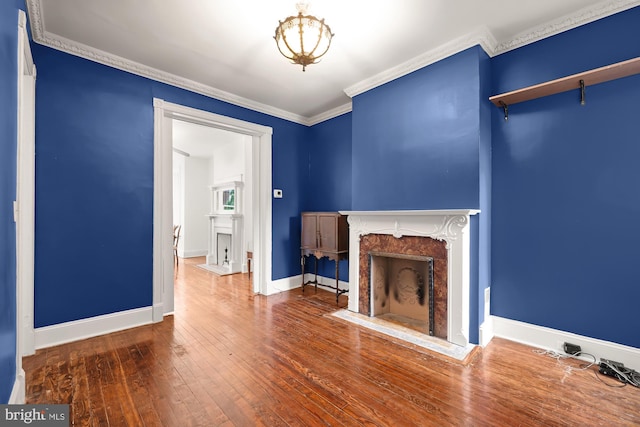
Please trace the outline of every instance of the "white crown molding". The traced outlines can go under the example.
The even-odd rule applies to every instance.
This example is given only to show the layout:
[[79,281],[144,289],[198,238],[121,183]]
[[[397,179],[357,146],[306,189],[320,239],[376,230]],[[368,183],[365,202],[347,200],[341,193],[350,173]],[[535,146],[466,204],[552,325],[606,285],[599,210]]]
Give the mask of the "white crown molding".
[[616,0],[605,3],[601,3],[587,8],[581,9],[569,15],[564,16],[541,26],[530,29],[521,33],[510,40],[502,42],[497,45],[493,56],[501,54],[558,34],[634,7],[640,5],[640,1],[636,0]]
[[334,118],[352,111],[352,102],[348,102],[348,103],[327,111],[323,113],[319,114],[308,119],[306,123],[308,126],[312,126],[330,119]]
[[481,28],[475,31],[457,38],[436,48],[424,53],[401,64],[391,68],[344,89],[344,91],[349,97],[353,97],[405,75],[451,56],[476,45],[479,45],[492,57],[497,43],[494,37],[487,28]]
[[347,95],[352,97],[374,88],[455,54],[475,45],[480,45],[488,55],[492,57],[577,27],[640,5],[640,0],[616,0],[582,9],[576,12],[540,26],[524,32],[509,40],[498,43],[490,31],[484,28],[468,34],[412,59],[353,85],[343,90]]
[[70,54],[137,75],[185,89],[216,99],[300,124],[307,125],[309,118],[299,115],[226,92],[207,85],[150,67],[144,65],[59,36],[48,33],[44,27],[42,16],[42,0],[27,0],[27,7],[31,24],[32,36],[35,42]]
[[[507,41],[498,42],[490,31],[484,27],[460,37],[434,49],[346,88],[343,91],[350,97],[360,94],[476,45],[480,45],[488,55],[492,57],[594,21],[640,5],[640,0],[615,0],[586,8],[543,25],[526,31]],[[311,126],[351,111],[351,104],[343,105],[312,117],[307,117],[299,115],[245,98],[129,60],[46,32],[42,15],[42,0],[26,0],[33,40],[37,43],[105,65],[188,90],[242,107],[307,126]]]

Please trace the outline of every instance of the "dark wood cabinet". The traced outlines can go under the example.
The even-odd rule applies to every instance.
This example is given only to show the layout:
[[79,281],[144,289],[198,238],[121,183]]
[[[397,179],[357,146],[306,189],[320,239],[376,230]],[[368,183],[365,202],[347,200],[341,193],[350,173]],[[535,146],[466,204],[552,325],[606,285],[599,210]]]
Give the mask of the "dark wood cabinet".
[[[348,290],[339,288],[339,261],[343,259],[348,259],[349,241],[349,232],[348,228],[347,217],[336,212],[303,212],[301,219],[301,255],[302,277],[302,289],[303,293],[306,285],[313,284],[317,290],[318,281],[317,276],[318,259],[325,258],[335,261],[335,270],[336,282],[335,286],[323,284],[321,285],[336,290],[336,303],[340,294],[348,292]],[[304,277],[305,271],[305,257],[312,257],[315,259],[315,279],[310,281],[305,281]]]

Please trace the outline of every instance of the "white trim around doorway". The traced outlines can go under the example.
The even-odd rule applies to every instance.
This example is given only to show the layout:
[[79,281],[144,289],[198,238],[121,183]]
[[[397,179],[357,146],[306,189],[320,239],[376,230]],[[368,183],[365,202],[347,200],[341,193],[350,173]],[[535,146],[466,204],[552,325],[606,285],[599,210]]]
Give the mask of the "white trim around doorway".
[[252,136],[252,174],[253,195],[252,204],[255,210],[253,217],[253,239],[254,243],[253,258],[253,291],[268,296],[271,282],[272,249],[272,202],[271,198],[272,176],[272,128],[212,113],[168,102],[154,97],[154,202],[153,215],[154,219],[153,232],[153,322],[160,322],[165,315],[172,314],[174,309],[173,299],[174,265],[172,247],[172,227],[173,223],[172,200],[172,147],[171,122],[176,119]]
[[26,13],[20,9],[18,13],[17,80],[18,95],[17,100],[17,147],[16,200],[14,204],[14,220],[16,224],[16,364],[15,381],[9,403],[24,403],[25,395],[25,375],[22,365],[22,357],[35,353],[34,312],[34,257],[35,225],[35,91],[36,69],[31,53],[27,29]]

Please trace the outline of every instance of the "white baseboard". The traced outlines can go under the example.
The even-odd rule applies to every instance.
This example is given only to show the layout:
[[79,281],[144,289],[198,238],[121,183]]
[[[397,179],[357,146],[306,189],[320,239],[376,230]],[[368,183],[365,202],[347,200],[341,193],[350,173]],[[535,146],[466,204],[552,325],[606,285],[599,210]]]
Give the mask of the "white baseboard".
[[39,349],[93,337],[134,327],[153,323],[153,311],[152,307],[145,307],[143,308],[135,309],[88,318],[35,329],[35,348]]
[[271,281],[268,285],[267,289],[268,289],[267,295],[272,295],[278,293],[292,290],[301,286],[302,279],[300,274],[296,276],[294,276],[282,279]]
[[25,385],[25,373],[23,369],[21,369],[16,373],[16,377],[8,403],[9,404],[25,404],[25,394],[26,390]]
[[182,258],[190,258],[206,256],[208,254],[208,250],[204,249],[206,250],[194,250],[184,251],[181,253],[179,253],[179,257]]
[[152,306],[152,321],[155,323],[161,322],[166,314],[164,312],[164,307],[163,303],[157,303]]
[[[328,288],[323,286],[325,284],[331,286],[335,286],[336,282],[335,278],[331,278],[323,276],[318,276],[318,286],[323,289],[331,292],[335,292],[335,289]],[[338,281],[338,286],[340,289],[349,290],[349,283],[342,281]],[[309,273],[305,273],[305,281],[308,281],[314,279],[315,274]]]
[[486,347],[494,336],[493,316],[488,316],[480,327],[479,330],[479,346]]
[[[565,342],[580,345],[583,352],[594,355],[598,360],[602,358],[624,363],[628,367],[636,370],[640,370],[640,349],[615,343],[544,327],[495,316],[491,316],[495,336],[525,344],[531,346],[563,353],[562,347]],[[584,360],[593,360],[585,356]]]
[[[269,287],[268,286],[269,291],[267,295],[270,295],[281,292],[289,291],[296,288],[300,288],[302,284],[302,276],[300,275],[290,277],[273,281],[271,283]],[[335,287],[335,279],[321,276],[318,276],[319,288],[332,292],[336,290],[323,286],[324,283]],[[348,282],[340,281],[339,282],[338,286],[342,289],[348,290]],[[311,273],[305,273],[305,281],[312,280],[315,276]]]

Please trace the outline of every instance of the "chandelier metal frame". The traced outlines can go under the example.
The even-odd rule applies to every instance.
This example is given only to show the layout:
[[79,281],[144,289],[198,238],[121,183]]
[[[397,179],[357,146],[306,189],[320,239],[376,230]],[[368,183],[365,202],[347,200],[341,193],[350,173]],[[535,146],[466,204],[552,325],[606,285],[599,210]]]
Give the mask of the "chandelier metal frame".
[[[324,21],[324,19],[319,19],[312,15],[307,15],[306,11],[308,4],[299,2],[296,6],[299,13],[295,16],[289,16],[284,21],[280,21],[274,36],[278,49],[283,56],[288,59],[294,64],[302,65],[304,71],[306,71],[306,66],[317,63],[328,51],[334,34],[332,33],[330,28]],[[312,31],[317,32],[317,36],[311,41],[313,46],[305,46],[305,31]],[[295,37],[299,37],[299,40],[287,40],[287,31],[297,27],[298,30]],[[326,38],[326,47],[322,47],[323,52],[317,52],[323,41],[323,37]],[[293,45],[299,43],[300,50],[299,53]]]

